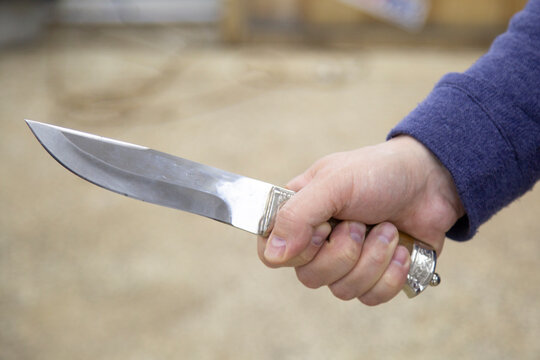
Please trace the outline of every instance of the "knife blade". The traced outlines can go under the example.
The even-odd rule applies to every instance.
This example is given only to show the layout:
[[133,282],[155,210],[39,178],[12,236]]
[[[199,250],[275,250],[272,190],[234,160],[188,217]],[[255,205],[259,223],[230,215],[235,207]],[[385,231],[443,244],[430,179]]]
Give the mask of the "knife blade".
[[[189,212],[222,222],[257,235],[268,236],[271,231],[275,217],[281,205],[294,195],[293,191],[258,180],[236,174],[144,147],[75,130],[26,119],[26,122],[37,139],[53,158],[70,171],[87,181],[111,191],[136,199]],[[428,285],[437,285],[440,279],[435,272],[436,260],[435,251],[428,245],[400,232],[400,244],[406,246],[411,255],[411,265],[404,291],[411,298],[422,292]]]

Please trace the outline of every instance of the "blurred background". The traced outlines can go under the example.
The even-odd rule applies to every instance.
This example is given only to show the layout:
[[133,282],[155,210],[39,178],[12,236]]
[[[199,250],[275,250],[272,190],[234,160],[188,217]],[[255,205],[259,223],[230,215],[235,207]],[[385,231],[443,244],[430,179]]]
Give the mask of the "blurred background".
[[327,289],[304,289],[290,269],[270,270],[258,262],[255,237],[207,219],[121,197],[86,183],[65,170],[43,150],[24,123],[26,117],[147,146],[277,184],[284,184],[325,154],[382,142],[389,130],[427,95],[437,80],[447,72],[464,70],[486,51],[496,35],[504,31],[511,16],[525,5],[525,0],[379,0],[158,0],[106,0],[18,1],[0,0],[0,310],[0,359],[363,359],[537,359],[540,355],[540,285],[539,240],[540,193],[538,187],[495,216],[470,243],[447,242],[438,266],[443,283],[411,301],[401,294],[390,303],[374,308],[334,299]]

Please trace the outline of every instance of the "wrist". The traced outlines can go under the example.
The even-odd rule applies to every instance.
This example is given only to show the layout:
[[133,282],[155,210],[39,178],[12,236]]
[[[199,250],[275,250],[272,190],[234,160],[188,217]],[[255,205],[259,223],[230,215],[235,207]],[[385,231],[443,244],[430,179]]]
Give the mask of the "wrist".
[[451,174],[448,170],[428,148],[420,142],[414,138],[406,135],[402,135],[387,141],[399,151],[399,155],[407,158],[403,160],[409,164],[408,168],[409,176],[414,179],[415,189],[412,190],[413,195],[414,208],[430,208],[431,216],[436,217],[438,222],[445,223],[445,231],[448,231],[458,219],[465,215],[465,211],[453,179]]

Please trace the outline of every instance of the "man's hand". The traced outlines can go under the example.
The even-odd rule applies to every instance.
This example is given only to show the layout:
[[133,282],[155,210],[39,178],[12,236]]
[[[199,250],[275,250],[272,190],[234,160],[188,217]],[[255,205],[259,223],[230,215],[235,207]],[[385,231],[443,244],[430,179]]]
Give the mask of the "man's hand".
[[[268,239],[259,237],[258,250],[260,259],[269,267],[294,266],[300,282],[313,289],[327,284],[336,297],[347,300],[357,298],[367,305],[374,305],[388,301],[398,293],[405,283],[410,261],[407,250],[398,244],[397,228],[431,245],[439,255],[443,246],[445,234],[464,213],[463,207],[450,174],[438,161],[428,149],[411,137],[401,136],[381,144],[353,151],[329,155],[316,162],[312,167],[289,183],[288,188],[297,192],[278,212],[273,230]],[[332,217],[343,221],[332,231],[327,221]],[[365,224],[378,224],[366,236]]]

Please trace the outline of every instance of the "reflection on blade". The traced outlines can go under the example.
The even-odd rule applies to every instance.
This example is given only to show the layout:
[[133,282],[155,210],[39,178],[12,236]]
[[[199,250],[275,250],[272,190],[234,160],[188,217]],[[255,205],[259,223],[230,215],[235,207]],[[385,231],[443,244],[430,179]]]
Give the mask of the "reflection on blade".
[[160,152],[144,147],[73,130],[27,120],[28,125],[45,149],[59,162],[68,169],[84,179],[104,188],[136,199],[186,211],[214,219],[256,234],[259,229],[259,223],[264,214],[266,203],[273,185]]

